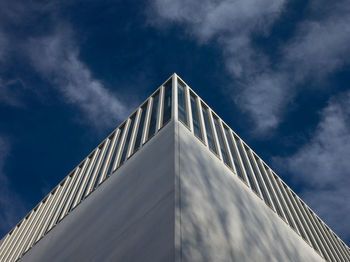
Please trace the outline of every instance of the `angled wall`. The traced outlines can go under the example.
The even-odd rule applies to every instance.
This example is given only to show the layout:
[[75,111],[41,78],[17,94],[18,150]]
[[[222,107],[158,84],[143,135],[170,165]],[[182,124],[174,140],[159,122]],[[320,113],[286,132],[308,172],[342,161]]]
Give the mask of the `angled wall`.
[[173,122],[169,122],[153,139],[149,141],[131,158],[109,178],[92,194],[78,206],[20,259],[21,262],[73,262],[82,261],[86,262],[117,261],[173,261],[174,255],[174,146]]
[[181,239],[178,243],[177,250],[181,253],[179,261],[185,262],[226,261],[250,261],[269,262],[274,261],[278,262],[285,261],[311,262],[324,261],[312,248],[285,223],[251,190],[198,139],[182,124],[178,124],[177,131],[179,135],[177,168],[179,169],[177,183],[178,198],[176,211],[180,219],[179,227]]

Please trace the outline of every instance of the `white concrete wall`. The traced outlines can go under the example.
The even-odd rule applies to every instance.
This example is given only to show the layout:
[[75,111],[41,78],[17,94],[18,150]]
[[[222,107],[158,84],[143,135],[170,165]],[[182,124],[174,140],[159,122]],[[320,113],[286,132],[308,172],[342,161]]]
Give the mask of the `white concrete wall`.
[[56,226],[19,260],[25,262],[72,262],[123,261],[132,262],[136,261],[149,262],[165,261],[188,262],[254,261],[263,262],[303,261],[311,262],[324,261],[313,249],[284,222],[210,151],[181,124],[172,122],[166,126],[83,202]]
[[176,246],[179,253],[177,261],[186,262],[197,262],[213,261],[217,262],[232,261],[255,261],[262,262],[303,261],[308,262],[325,261],[275,213],[256,195],[188,130],[182,124],[178,124],[178,131],[179,135],[177,168],[179,169],[176,186],[177,190],[176,213],[180,218],[178,225],[180,232],[180,239]]
[[174,257],[174,153],[174,131],[173,123],[168,123],[164,128],[121,167],[94,192],[56,226],[22,257],[21,262],[92,262],[111,261],[115,262],[138,261],[173,261]]

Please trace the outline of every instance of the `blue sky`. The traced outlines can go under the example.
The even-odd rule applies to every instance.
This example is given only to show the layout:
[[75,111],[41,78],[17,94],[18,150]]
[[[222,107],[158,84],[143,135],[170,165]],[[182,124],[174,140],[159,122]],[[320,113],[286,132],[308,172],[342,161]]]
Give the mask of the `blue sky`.
[[0,4],[0,238],[5,234],[146,98],[175,71],[179,75],[267,162],[346,243],[350,245],[350,189],[350,89],[348,85],[350,78],[350,1],[300,0],[204,0],[199,2],[187,0],[121,1],[54,1],[16,1],[2,0]]

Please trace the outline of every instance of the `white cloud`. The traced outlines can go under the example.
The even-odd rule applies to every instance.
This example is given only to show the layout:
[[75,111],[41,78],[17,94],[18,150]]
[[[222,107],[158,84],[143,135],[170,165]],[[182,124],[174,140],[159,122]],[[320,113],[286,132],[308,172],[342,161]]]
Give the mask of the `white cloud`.
[[9,231],[19,220],[25,213],[25,206],[22,200],[14,191],[10,189],[8,178],[4,171],[6,159],[10,153],[10,143],[8,138],[0,134],[0,231],[5,233]]
[[[236,103],[243,110],[249,113],[257,123],[259,129],[263,131],[269,127],[274,126],[279,122],[279,116],[277,113],[283,105],[285,100],[284,93],[279,84],[282,79],[269,79],[269,71],[265,71],[269,64],[268,57],[264,54],[254,49],[251,38],[253,33],[268,34],[270,26],[280,15],[283,10],[285,2],[284,0],[253,0],[245,1],[241,0],[235,1],[228,0],[222,1],[207,0],[203,1],[199,4],[194,1],[170,1],[158,0],[153,3],[149,17],[152,23],[157,26],[163,26],[168,22],[183,25],[187,32],[198,40],[202,44],[212,41],[216,42],[222,49],[227,69],[231,73],[233,78],[238,79],[242,85],[234,92],[235,96],[232,97]],[[253,85],[257,76],[261,76],[262,85],[258,88]],[[269,99],[269,103],[265,102]]]
[[[256,127],[255,132],[259,134],[265,134],[265,132],[277,126],[280,122],[284,111],[285,105],[291,101],[295,93],[291,88],[287,93],[288,83],[288,78],[285,74],[279,73],[267,72],[259,75],[259,77],[248,81],[246,86],[241,89],[239,93],[235,95],[234,100],[236,104],[240,106],[241,110],[250,114],[251,117],[255,123]],[[255,82],[258,81],[258,84]]]
[[[34,1],[29,3],[22,1],[0,2],[0,26],[11,28],[25,27],[32,28],[19,36],[10,31],[0,30],[0,64],[4,70],[11,64],[12,56],[23,59],[29,58],[34,69],[54,88],[58,90],[63,101],[80,109],[79,119],[86,120],[90,124],[97,128],[113,127],[127,116],[130,105],[121,101],[117,95],[104,86],[103,82],[95,78],[89,67],[79,57],[79,47],[75,41],[73,31],[70,26],[58,17],[58,12],[63,5],[56,1],[45,3]],[[0,67],[0,100],[8,105],[15,106],[24,104],[22,97],[27,87],[18,79],[6,79]],[[42,89],[33,86],[30,92],[42,98]],[[38,27],[37,23],[42,21],[37,17],[45,17],[46,26],[39,25],[44,31],[34,30]],[[17,85],[14,90],[13,84]]]
[[349,26],[350,20],[350,15],[338,16],[337,14],[333,14],[328,18],[321,21],[308,21],[302,24],[298,33],[293,42],[285,48],[286,56],[286,62],[292,64],[298,73],[306,75],[311,74],[317,77],[323,77],[337,69],[350,59],[348,55],[350,48],[348,44],[350,40],[350,30]]
[[66,28],[60,28],[50,35],[39,38],[32,38],[27,47],[27,52],[30,58],[33,67],[57,89],[63,97],[64,102],[77,106],[82,112],[83,118],[88,120],[91,124],[97,127],[108,127],[115,126],[117,122],[124,118],[129,110],[127,105],[120,100],[116,95],[104,87],[103,83],[99,80],[95,79],[89,69],[79,58],[79,49],[73,40],[72,32]]
[[[159,0],[152,2],[152,9],[150,15],[151,22],[157,25],[164,25],[163,20],[183,24],[188,28],[190,33],[192,33],[202,41],[206,41],[215,36],[224,37],[230,34],[237,37],[237,43],[240,44],[242,38],[256,29],[265,30],[280,12],[285,0],[261,1],[254,0],[240,1],[229,1],[231,0],[219,1],[205,0],[200,3],[194,1],[182,0],[178,1],[164,0]],[[229,38],[233,40],[234,36]]]
[[283,116],[290,103],[298,92],[298,85],[303,84],[306,79],[320,81],[350,61],[350,49],[348,44],[350,40],[350,11],[350,2],[345,0],[334,3],[315,1],[310,2],[310,16],[298,25],[295,35],[286,43],[275,47],[280,49],[281,56],[280,61],[272,66],[268,55],[257,49],[252,43],[252,34],[264,34],[268,36],[270,27],[283,13],[286,1],[280,0],[265,1],[253,0],[248,1],[242,0],[233,1],[229,0],[222,1],[208,0],[204,1],[199,4],[194,1],[181,1],[159,0],[152,3],[149,18],[155,26],[163,27],[167,25],[177,24],[183,26],[187,32],[202,44],[212,41],[221,47],[228,72],[241,84],[235,86],[233,99],[238,107],[251,116],[256,124],[257,134],[263,134],[276,127],[283,120]]
[[293,178],[296,183],[304,182],[301,194],[306,202],[339,234],[345,239],[350,239],[350,229],[348,225],[345,221],[350,221],[350,193],[349,189],[350,181],[350,163],[349,159],[350,153],[350,91],[349,91],[331,99],[328,105],[321,113],[321,120],[310,142],[305,145],[301,148],[293,155],[289,157],[283,158],[278,157],[274,158],[274,163],[282,169],[286,170],[293,174]]

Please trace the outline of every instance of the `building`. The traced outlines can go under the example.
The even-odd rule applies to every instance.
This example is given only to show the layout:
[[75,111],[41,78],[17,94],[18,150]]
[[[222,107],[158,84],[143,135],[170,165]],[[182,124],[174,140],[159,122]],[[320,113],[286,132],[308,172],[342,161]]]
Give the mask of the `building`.
[[151,96],[99,145],[0,241],[0,261],[46,262],[75,261],[216,261],[350,261],[350,250],[340,238],[280,179],[256,153],[174,73],[165,83],[154,92]]

